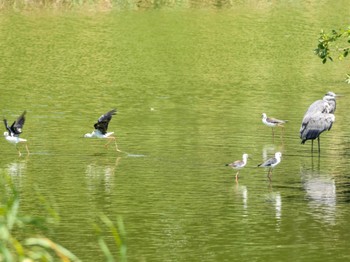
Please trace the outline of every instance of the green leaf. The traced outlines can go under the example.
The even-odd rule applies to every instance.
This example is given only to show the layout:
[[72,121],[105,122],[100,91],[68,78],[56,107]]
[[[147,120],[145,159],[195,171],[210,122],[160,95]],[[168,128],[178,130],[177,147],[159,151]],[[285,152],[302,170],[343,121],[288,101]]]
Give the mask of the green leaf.
[[344,81],[348,84],[350,84],[350,75],[348,73],[347,75],[347,79]]
[[105,242],[101,237],[98,241],[100,247],[105,257],[106,257],[106,261],[110,262],[114,262],[115,261],[112,254],[111,253],[108,247]]
[[0,245],[0,252],[1,256],[0,258],[4,260],[0,260],[2,261],[5,261],[10,262],[14,261],[13,257],[9,249],[5,247],[2,245]]
[[70,261],[68,260],[76,261],[80,261],[75,255],[65,248],[53,242],[49,239],[45,238],[30,238],[26,239],[25,244],[29,246],[40,246],[46,249],[50,249],[54,251],[58,257],[60,257],[62,261]]

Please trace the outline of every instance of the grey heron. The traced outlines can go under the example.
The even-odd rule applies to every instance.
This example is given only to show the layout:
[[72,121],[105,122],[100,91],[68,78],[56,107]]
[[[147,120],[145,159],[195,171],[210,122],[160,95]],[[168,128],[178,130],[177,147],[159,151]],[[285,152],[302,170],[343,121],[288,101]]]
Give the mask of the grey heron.
[[[22,132],[22,129],[25,122],[25,117],[26,111],[24,111],[17,119],[11,126],[9,126],[6,119],[5,118],[3,119],[5,126],[8,131],[9,132],[4,132],[4,136],[7,141],[13,144],[15,144],[17,150],[19,154],[20,157],[21,155],[21,153],[18,147],[17,146],[18,143],[26,143],[27,141],[28,140],[19,137]],[[29,145],[25,144],[27,152],[28,156],[29,155],[29,151],[28,146]]]
[[331,129],[335,119],[334,113],[336,109],[336,94],[332,92],[327,92],[322,100],[318,100],[312,103],[304,115],[301,126],[300,131],[300,138],[302,139],[301,143],[304,144],[308,140],[312,141],[311,149],[313,152],[313,142],[317,137],[318,143],[318,151],[320,154],[320,136],[322,132],[327,131]]
[[284,124],[288,121],[284,120],[280,120],[275,118],[269,117],[264,113],[262,115],[262,122],[267,126],[272,128],[272,133],[274,138],[274,127],[278,126],[284,128],[283,124]]
[[240,169],[241,169],[247,164],[248,154],[244,153],[242,157],[242,160],[237,160],[229,164],[226,164],[226,166],[229,166],[233,168],[234,169],[238,170],[235,177],[236,182],[238,182],[238,176]]
[[114,132],[107,132],[108,127],[109,123],[112,118],[112,116],[116,114],[117,111],[118,110],[114,109],[110,111],[100,116],[100,117],[94,125],[95,130],[90,133],[85,134],[84,137],[87,138],[99,138],[106,139],[110,140],[105,144],[105,147],[108,147],[109,143],[113,141],[115,142],[116,150],[117,151],[121,152],[120,151],[117,146],[116,139],[117,138],[113,136]]
[[280,152],[276,152],[274,157],[273,157],[258,165],[258,167],[267,167],[269,168],[268,175],[269,180],[271,181],[271,179],[272,169],[276,166],[281,162],[282,153]]

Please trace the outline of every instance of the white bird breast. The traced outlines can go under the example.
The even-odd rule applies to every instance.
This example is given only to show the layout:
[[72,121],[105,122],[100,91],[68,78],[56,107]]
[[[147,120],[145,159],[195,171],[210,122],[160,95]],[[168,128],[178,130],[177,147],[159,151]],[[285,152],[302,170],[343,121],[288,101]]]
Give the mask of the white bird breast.
[[10,136],[6,136],[6,139],[8,142],[16,144],[20,142],[25,142],[28,140],[17,137]]
[[83,136],[86,138],[107,138],[113,134],[114,134],[114,132],[110,132],[103,135],[101,132],[94,130],[96,131],[94,131],[90,134],[88,133]]

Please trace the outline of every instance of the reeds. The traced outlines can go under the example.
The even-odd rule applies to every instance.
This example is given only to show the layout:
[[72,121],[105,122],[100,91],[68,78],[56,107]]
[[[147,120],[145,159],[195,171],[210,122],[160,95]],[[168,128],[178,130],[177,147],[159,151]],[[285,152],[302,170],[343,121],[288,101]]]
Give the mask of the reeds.
[[[49,205],[44,197],[38,194],[37,200],[45,209],[47,216],[44,218],[27,215],[23,215],[19,213],[20,200],[19,195],[12,182],[9,176],[3,175],[0,171],[0,261],[12,262],[19,261],[43,261],[52,262],[56,261],[73,262],[78,262],[82,261],[70,251],[52,240],[46,237],[40,232],[48,229],[48,225],[58,221],[59,217],[53,208]],[[110,262],[117,261],[127,262],[124,225],[121,218],[117,218],[117,226],[105,215],[101,214],[94,226],[97,233],[97,241],[102,252],[106,260]],[[111,235],[112,243],[109,248],[106,237]],[[116,259],[117,254],[119,258]]]
[[[127,248],[125,242],[125,232],[124,227],[123,220],[119,217],[117,221],[117,227],[105,214],[100,214],[98,222],[95,225],[96,232],[98,236],[98,243],[105,257],[105,261],[112,262],[117,261],[126,262],[127,258],[126,254]],[[112,235],[112,249],[108,246],[105,235]],[[116,259],[112,251],[119,252],[119,259]]]
[[237,4],[238,0],[0,0],[0,10],[14,10],[19,11],[23,10],[44,9],[56,9],[60,10],[75,9],[82,9],[86,8],[96,10],[135,10],[169,8],[179,7],[186,8],[199,8],[203,7],[222,8],[227,8]]
[[[27,237],[27,231],[29,227],[33,232],[30,233],[37,235],[42,230],[44,230],[49,220],[45,218],[22,215],[19,212],[19,195],[9,177],[2,176],[0,180],[0,192],[1,196],[0,201],[0,261],[5,261],[9,262],[16,261],[62,261],[80,261],[77,257],[64,247],[43,236],[31,236]],[[52,210],[48,210],[48,213],[52,213]]]

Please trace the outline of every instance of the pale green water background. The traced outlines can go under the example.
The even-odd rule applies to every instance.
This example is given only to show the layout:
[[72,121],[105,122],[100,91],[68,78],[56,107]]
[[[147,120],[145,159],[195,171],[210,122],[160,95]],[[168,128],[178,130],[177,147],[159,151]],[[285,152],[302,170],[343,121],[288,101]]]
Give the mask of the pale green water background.
[[[84,261],[103,261],[92,224],[100,211],[112,218],[122,217],[125,225],[128,261],[349,261],[350,181],[350,129],[349,86],[343,81],[349,70],[349,61],[323,64],[313,53],[320,29],[340,28],[349,25],[349,1],[252,1],[222,9],[212,8],[180,8],[152,10],[77,13],[73,12],[39,12],[16,14],[3,13],[0,17],[0,96],[1,114],[12,121],[26,108],[27,116],[23,137],[28,139],[32,155],[19,158],[14,147],[2,139],[0,165],[2,171],[11,175],[20,192],[22,212],[42,215],[42,210],[35,201],[35,191],[52,200],[61,217],[61,223],[50,232],[49,236],[73,252]],[[321,136],[322,155],[311,157],[309,143],[301,146],[298,133],[303,114],[313,101],[321,98],[328,89],[345,95],[338,103],[335,123],[332,130]],[[118,113],[112,120],[109,129],[117,133],[119,148],[128,153],[119,153],[103,147],[104,141],[83,139],[81,135],[92,131],[92,126],[99,116],[116,106]],[[271,116],[289,120],[282,140],[278,129],[274,141],[270,130],[260,122],[263,111]],[[283,153],[283,161],[274,171],[271,184],[266,177],[266,170],[255,168],[264,159],[278,150]],[[234,180],[234,172],[224,164],[240,158],[244,152],[252,155],[247,166],[241,173],[238,186]]]

